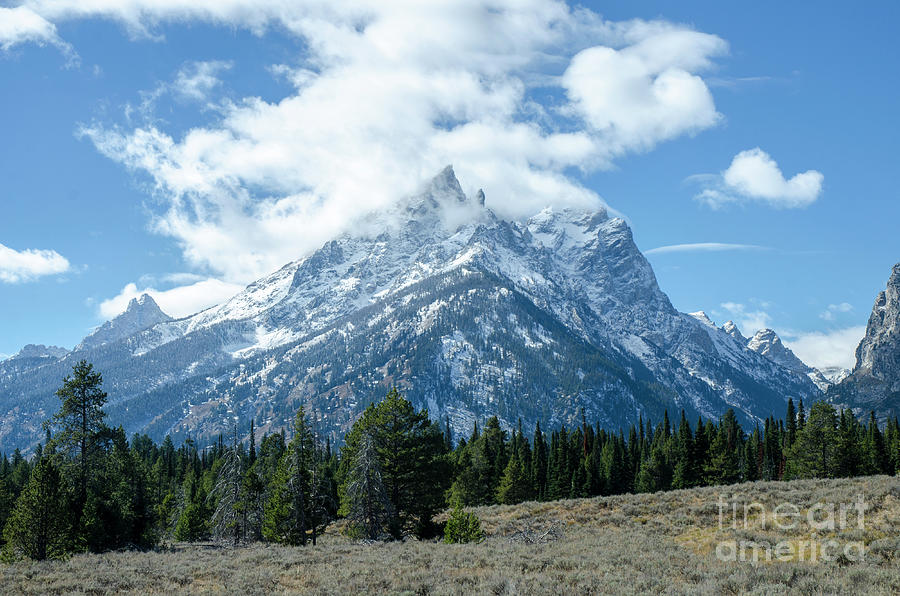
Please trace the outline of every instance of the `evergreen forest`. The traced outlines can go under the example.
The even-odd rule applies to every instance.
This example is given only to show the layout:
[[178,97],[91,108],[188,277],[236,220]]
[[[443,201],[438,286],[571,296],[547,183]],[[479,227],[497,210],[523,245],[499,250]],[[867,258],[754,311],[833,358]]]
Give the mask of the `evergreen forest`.
[[301,406],[291,428],[258,437],[252,420],[210,445],[199,445],[189,438],[176,446],[169,436],[159,445],[145,435],[126,436],[124,429],[107,426],[101,373],[82,360],[57,390],[60,408],[45,424],[46,438],[28,459],[18,450],[0,456],[0,547],[4,560],[63,558],[73,553],[152,548],[173,541],[217,541],[235,544],[258,541],[294,545],[313,544],[331,522],[344,519],[343,531],[363,540],[389,540],[411,535],[427,538],[443,534],[434,516],[452,506],[454,511],[446,525],[480,537],[477,519],[461,511],[462,507],[658,491],[751,481],[895,474],[900,468],[900,429],[896,416],[879,425],[873,413],[862,423],[849,410],[838,411],[824,400],[807,405],[789,399],[783,420],[771,417],[747,432],[730,410],[717,421],[680,419],[643,420],[627,429],[608,430],[584,420],[570,428],[505,430],[494,416],[464,436],[455,436],[448,422],[435,422],[392,389],[383,400],[368,407],[337,448],[317,433],[315,422]]

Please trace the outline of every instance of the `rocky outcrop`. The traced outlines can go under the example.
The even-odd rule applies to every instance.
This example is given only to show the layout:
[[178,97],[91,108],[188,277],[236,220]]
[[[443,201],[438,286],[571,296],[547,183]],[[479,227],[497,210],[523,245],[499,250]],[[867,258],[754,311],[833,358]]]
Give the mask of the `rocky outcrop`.
[[828,393],[829,399],[837,404],[850,407],[861,414],[873,409],[879,417],[900,414],[900,262],[893,267],[885,290],[877,295],[867,326],[866,333],[856,351],[856,364],[850,375]]

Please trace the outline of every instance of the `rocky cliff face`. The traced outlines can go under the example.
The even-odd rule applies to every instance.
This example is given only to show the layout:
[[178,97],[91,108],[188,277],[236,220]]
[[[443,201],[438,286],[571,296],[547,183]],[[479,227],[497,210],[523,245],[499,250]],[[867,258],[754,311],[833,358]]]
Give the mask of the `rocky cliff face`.
[[893,267],[885,289],[877,295],[868,323],[865,335],[856,351],[856,364],[850,375],[828,393],[829,399],[838,404],[848,406],[861,413],[872,410],[880,417],[900,414],[900,262]]
[[700,318],[678,312],[659,287],[651,267],[635,245],[628,224],[599,208],[592,211],[548,208],[524,221],[504,221],[485,207],[483,194],[466,197],[450,167],[419,192],[361,223],[356,232],[332,240],[313,253],[256,282],[224,304],[183,319],[171,320],[145,301],[96,331],[71,354],[51,364],[6,376],[0,363],[0,447],[21,443],[39,431],[39,417],[57,405],[49,398],[72,362],[85,357],[105,374],[111,423],[154,435],[208,437],[229,429],[234,416],[255,418],[262,430],[288,425],[301,402],[317,416],[321,430],[341,434],[366,406],[396,384],[418,407],[427,407],[432,417],[448,418],[457,433],[469,432],[474,421],[496,414],[510,428],[521,418],[525,426],[571,424],[580,420],[580,412],[612,429],[643,418],[659,420],[665,411],[714,417],[733,407],[744,422],[783,412],[787,396],[808,400],[822,394],[805,374],[791,370],[746,347],[746,341]]

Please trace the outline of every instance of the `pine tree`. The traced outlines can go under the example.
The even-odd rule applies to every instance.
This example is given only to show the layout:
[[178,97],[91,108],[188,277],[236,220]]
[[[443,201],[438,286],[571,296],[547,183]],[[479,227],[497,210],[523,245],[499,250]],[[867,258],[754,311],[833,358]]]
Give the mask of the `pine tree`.
[[[390,499],[394,517],[391,524],[391,532],[397,538],[410,531],[422,536],[435,532],[432,516],[445,505],[444,494],[451,480],[450,466],[444,450],[444,439],[439,426],[432,423],[426,410],[416,412],[411,403],[400,396],[396,389],[392,389],[382,402],[369,406],[347,435],[346,444],[342,452],[342,468],[340,473],[344,487],[349,473],[349,464],[353,461],[364,433],[371,433],[375,441],[382,472],[382,478]],[[349,506],[344,488],[341,509],[345,513]],[[486,435],[483,440],[489,443],[493,440]]]
[[63,557],[67,552],[68,526],[64,495],[59,471],[50,458],[42,458],[36,464],[4,528],[4,554],[6,558],[26,557],[37,560]]
[[445,445],[445,449],[448,453],[453,450],[453,440],[452,433],[449,416],[448,415],[445,419],[444,437]]
[[742,476],[744,481],[748,482],[760,479],[760,468],[758,463],[760,454],[763,448],[760,436],[760,431],[758,423],[744,445],[743,465]]
[[874,411],[871,411],[868,425],[866,429],[866,433],[864,445],[865,461],[865,469],[867,474],[881,474],[885,473],[888,467],[888,459],[883,436],[878,426]]
[[817,401],[812,405],[808,418],[802,427],[798,427],[797,440],[791,449],[787,474],[788,478],[825,478],[837,476],[839,468],[837,455],[838,439],[837,416],[833,406],[823,401]]
[[858,422],[850,410],[842,410],[839,417],[840,421],[838,431],[836,456],[838,461],[837,476],[850,477],[858,475],[862,466],[862,460],[859,441],[860,431]]
[[695,485],[696,481],[695,456],[694,438],[684,410],[681,411],[681,419],[674,447],[674,458],[675,464],[673,475],[672,487],[678,489],[685,488],[689,488]]
[[248,461],[247,466],[250,467],[255,463],[257,455],[256,452],[255,429],[255,424],[253,419],[251,418],[250,424],[249,441]]
[[53,418],[53,424],[60,428],[54,440],[60,447],[74,452],[76,471],[76,491],[73,515],[76,528],[80,532],[82,514],[88,499],[88,486],[91,475],[92,460],[104,439],[103,432],[106,428],[104,423],[105,413],[102,409],[108,395],[101,390],[102,374],[94,371],[93,366],[82,360],[73,367],[72,375],[63,378],[63,386],[55,393],[62,401],[61,409]]
[[789,398],[787,407],[786,418],[787,443],[786,447],[791,447],[796,439],[797,425],[797,421],[794,403],[791,397]]
[[266,492],[266,484],[264,476],[264,468],[258,460],[247,468],[243,478],[241,491],[243,496],[242,500],[246,521],[246,529],[248,537],[252,540],[262,540],[262,530]]
[[369,431],[361,436],[359,446],[355,453],[346,489],[346,497],[349,504],[348,519],[353,527],[363,536],[369,539],[378,540],[385,536],[393,515],[391,502],[383,483],[380,462],[374,438]]
[[193,542],[207,538],[209,533],[209,521],[210,513],[207,506],[207,492],[204,488],[202,481],[192,467],[188,467],[183,484],[181,494],[181,504],[174,532],[175,540]]
[[270,495],[265,507],[263,526],[263,536],[269,541],[292,545],[306,545],[312,526],[311,512],[312,502],[311,496],[312,490],[311,473],[315,460],[313,437],[306,418],[304,409],[301,405],[295,418],[294,427],[294,434],[282,457],[270,490]]
[[531,478],[535,496],[540,500],[545,500],[547,493],[547,474],[548,458],[546,441],[538,420],[535,429],[533,443],[533,448],[531,472]]
[[729,409],[720,420],[717,431],[709,449],[710,453],[709,460],[705,470],[707,483],[711,485],[729,484],[737,482],[740,478],[741,472],[738,451],[743,445],[743,432],[738,424],[733,410]]
[[496,498],[499,503],[506,504],[516,504],[522,502],[531,498],[531,485],[525,467],[522,462],[518,451],[515,451],[509,461],[504,471],[497,489],[497,494]]
[[669,485],[669,474],[668,467],[662,445],[661,441],[650,448],[650,454],[641,463],[635,481],[635,492],[642,493],[650,493],[668,489]]
[[209,494],[208,499],[214,506],[211,521],[211,528],[213,536],[218,539],[230,539],[235,546],[246,536],[246,505],[242,491],[245,473],[241,447],[238,438],[237,426],[235,425],[233,432],[232,444],[217,462],[218,467],[213,487]]
[[1,457],[5,465],[0,465],[0,548],[6,542],[2,535],[2,530],[5,525],[14,506],[14,498],[8,477],[8,470],[2,468],[8,468],[8,462],[5,457]]

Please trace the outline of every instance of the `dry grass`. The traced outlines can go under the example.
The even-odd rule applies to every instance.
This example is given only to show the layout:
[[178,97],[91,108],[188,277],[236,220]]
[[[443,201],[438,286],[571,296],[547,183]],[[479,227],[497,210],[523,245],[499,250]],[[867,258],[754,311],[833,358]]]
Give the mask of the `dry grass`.
[[[0,567],[0,594],[98,594],[117,593],[154,594],[229,594],[280,593],[340,594],[375,593],[406,594],[450,594],[791,593],[900,593],[900,481],[884,476],[846,480],[756,483],[664,493],[478,508],[489,538],[476,546],[413,541],[370,545],[354,544],[333,530],[316,547],[294,548],[260,545],[231,549],[205,545],[178,545],[167,551],[148,553],[129,552],[76,556],[65,562],[19,563]],[[783,531],[773,527],[771,512],[779,504],[788,502],[804,512],[817,503],[849,503],[861,494],[868,504],[864,526],[820,532],[820,538],[864,542],[866,549],[864,561],[723,562],[716,557],[716,545],[725,540],[750,540],[762,544],[809,540],[811,530],[805,523],[795,530]],[[546,544],[525,544],[507,539],[527,525],[538,530],[557,522],[564,528],[562,538]],[[732,529],[730,516],[720,528],[718,502],[721,494],[729,505],[737,502],[741,527]],[[768,515],[754,508],[743,528],[743,503],[762,503]]]

